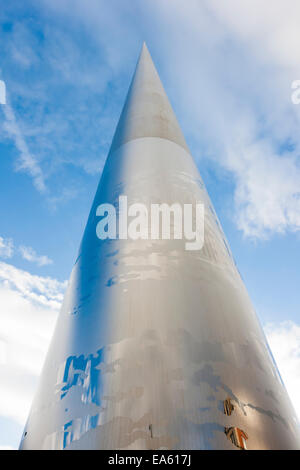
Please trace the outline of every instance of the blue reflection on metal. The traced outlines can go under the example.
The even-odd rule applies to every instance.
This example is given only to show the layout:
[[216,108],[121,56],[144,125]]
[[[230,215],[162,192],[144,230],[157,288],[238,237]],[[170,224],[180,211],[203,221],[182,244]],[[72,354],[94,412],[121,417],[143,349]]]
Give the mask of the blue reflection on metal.
[[83,355],[78,356],[80,357],[71,356],[67,359],[64,374],[63,381],[65,384],[61,389],[61,400],[65,397],[71,388],[75,386],[80,386],[83,388],[82,399],[82,403],[94,403],[100,407],[100,377],[101,371],[98,366],[103,362],[104,348],[103,349],[98,350],[96,355],[91,354],[86,357]]
[[[63,432],[62,447],[64,449],[74,441],[78,440],[88,431],[95,428],[99,425],[99,414],[92,416],[88,415],[82,418],[78,418],[65,424],[63,428]],[[58,435],[61,433],[57,433],[56,438],[60,440],[62,438]]]

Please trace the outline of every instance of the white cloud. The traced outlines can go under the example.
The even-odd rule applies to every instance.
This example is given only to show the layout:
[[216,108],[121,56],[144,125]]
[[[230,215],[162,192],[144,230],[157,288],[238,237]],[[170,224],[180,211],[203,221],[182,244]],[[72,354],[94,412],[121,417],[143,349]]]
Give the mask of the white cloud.
[[[18,115],[19,129],[15,118],[8,116],[7,127],[21,153],[21,168],[30,173],[39,191],[45,191],[45,174],[49,178],[66,164],[78,166],[88,173],[94,173],[103,164],[103,156],[110,142],[116,117],[124,100],[107,85],[114,83],[116,89],[125,75],[129,81],[128,66],[132,67],[138,43],[149,38],[149,45],[172,100],[189,141],[194,142],[194,156],[198,159],[207,156],[216,160],[227,170],[235,182],[233,216],[239,228],[247,237],[266,238],[275,233],[296,232],[300,230],[300,133],[300,107],[291,103],[291,83],[300,77],[298,54],[300,43],[300,30],[297,23],[300,12],[300,4],[294,0],[274,0],[271,7],[256,0],[189,0],[188,7],[180,0],[149,0],[118,3],[99,0],[54,0],[41,2],[41,12],[70,25],[70,29],[61,29],[59,21],[43,28],[44,40],[42,45],[36,42],[28,24],[19,25],[11,39],[12,47],[21,44],[23,70],[41,61],[48,72],[43,81],[33,82],[31,87],[22,86],[21,81],[14,83],[15,98],[26,104],[27,113]],[[67,84],[73,98],[71,102],[62,100],[59,107],[52,107],[58,90],[62,97]],[[84,35],[92,53],[88,55],[82,53],[82,41],[77,41],[77,27]],[[55,194],[51,199],[56,204],[64,200],[63,191],[55,186]],[[109,96],[110,107],[106,108],[101,98]],[[24,138],[30,143],[30,152]]]
[[48,265],[53,263],[53,262],[48,256],[44,255],[38,255],[32,247],[20,246],[19,248],[20,254],[21,252],[22,257],[28,261],[35,263],[39,266],[43,266]]
[[47,350],[61,303],[66,284],[53,279],[32,275],[9,264],[0,262],[0,342],[5,352],[2,356],[2,360],[0,364],[1,386],[0,391],[0,415],[12,418],[23,426],[27,417]]
[[[268,4],[263,5],[257,0],[246,0],[242,2],[234,0],[218,1],[214,0],[209,4],[219,20],[226,28],[231,40],[240,42],[248,60],[240,66],[246,66],[247,73],[254,74],[254,80],[245,77],[250,86],[243,90],[238,87],[238,83],[233,79],[231,89],[227,88],[223,91],[236,100],[236,106],[226,125],[227,139],[225,148],[226,154],[223,163],[235,175],[236,183],[235,197],[238,227],[247,235],[264,238],[276,232],[300,231],[300,140],[298,131],[300,122],[300,109],[291,104],[291,82],[300,77],[298,54],[300,43],[300,32],[297,22],[300,12],[300,3],[293,0],[284,1],[279,0],[272,1],[272,7]],[[238,64],[234,63],[235,60],[227,65],[237,71]],[[282,151],[282,147],[287,143],[291,145],[291,149]],[[241,96],[241,92],[246,92],[247,96]],[[247,104],[247,112],[243,107]]]
[[271,323],[266,325],[265,329],[266,335],[275,359],[290,397],[300,422],[300,326],[290,321],[277,324]]
[[267,2],[263,5],[257,0],[212,0],[201,2],[190,0],[188,8],[179,0],[172,1],[172,13],[170,17],[170,2],[153,0],[148,6],[148,15],[154,8],[156,12],[156,27],[162,32],[157,39],[153,38],[156,51],[160,51],[165,65],[164,72],[174,96],[178,115],[185,128],[185,134],[194,144],[200,164],[203,157],[213,158],[230,173],[235,182],[233,216],[239,228],[247,237],[266,238],[275,233],[295,232],[300,230],[300,107],[291,103],[291,82],[300,78],[298,51],[300,44],[300,30],[296,22],[300,12],[300,3],[293,1],[274,0],[271,7]]
[[13,256],[14,248],[13,241],[10,237],[6,239],[0,236],[0,257],[6,258],[10,258]]
[[248,236],[266,238],[275,232],[284,233],[288,230],[292,232],[300,231],[300,170],[296,156],[286,154],[279,157],[270,147],[267,141],[254,142],[248,146],[243,146],[233,150],[233,146],[228,152],[228,165],[235,173],[236,182],[235,201],[237,211],[236,218],[238,227]]
[[30,274],[29,272],[19,269],[8,263],[0,262],[0,284],[9,289],[17,292],[24,298],[40,306],[56,310],[60,308],[60,305],[63,299],[63,293],[66,287],[66,282],[62,283],[49,277],[44,277]]

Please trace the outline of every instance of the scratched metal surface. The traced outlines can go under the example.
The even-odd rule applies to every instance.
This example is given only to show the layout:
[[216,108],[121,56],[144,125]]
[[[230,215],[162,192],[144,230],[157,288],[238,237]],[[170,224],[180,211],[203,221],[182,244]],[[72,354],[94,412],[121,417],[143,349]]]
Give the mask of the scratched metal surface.
[[[300,441],[296,418],[258,320],[196,166],[190,154],[146,48],[144,46],[134,79],[98,188],[44,367],[39,386],[20,445],[20,449],[237,449],[225,434],[225,428],[236,426],[248,435],[247,449],[300,449]],[[96,207],[103,202],[116,203],[121,194],[128,195],[128,203],[141,202],[150,207],[151,203],[193,203],[202,201],[205,205],[205,245],[201,251],[185,251],[184,240],[99,240],[96,235]],[[224,414],[223,401],[229,397],[235,408],[230,416]],[[159,126],[159,115],[163,123]]]

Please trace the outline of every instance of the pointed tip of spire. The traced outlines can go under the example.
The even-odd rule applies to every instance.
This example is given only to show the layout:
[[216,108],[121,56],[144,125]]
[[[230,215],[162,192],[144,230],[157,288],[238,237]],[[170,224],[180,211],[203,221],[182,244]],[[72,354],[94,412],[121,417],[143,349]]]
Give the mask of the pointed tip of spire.
[[149,50],[145,41],[143,41],[141,50],[141,54],[145,53],[145,52],[149,54],[150,56]]
[[127,97],[113,140],[111,147],[110,152],[114,151],[123,144],[131,140],[143,137],[154,137],[163,138],[174,142],[183,147],[189,151],[180,128],[168,99],[145,41],[143,41],[135,72]]
[[138,63],[139,63],[144,60],[149,61],[153,63],[152,58],[146,43],[147,42],[143,41],[142,46],[140,51]]

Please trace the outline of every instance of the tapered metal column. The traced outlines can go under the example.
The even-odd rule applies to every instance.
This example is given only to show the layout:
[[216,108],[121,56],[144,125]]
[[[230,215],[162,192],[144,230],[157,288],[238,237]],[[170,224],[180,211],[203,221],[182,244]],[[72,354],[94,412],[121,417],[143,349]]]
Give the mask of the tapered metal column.
[[[36,395],[21,443],[21,449],[242,449],[300,449],[296,418],[265,338],[215,213],[147,49],[144,45],[92,207],[77,259],[75,263]],[[97,208],[102,203],[117,204],[120,195],[127,195],[129,204],[136,202],[149,206],[154,203],[183,204],[201,202],[205,203],[205,243],[202,250],[192,251],[185,250],[185,240],[101,240],[96,236]]]

